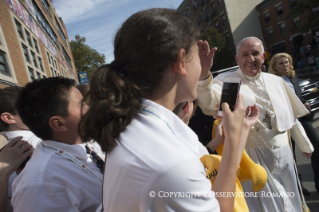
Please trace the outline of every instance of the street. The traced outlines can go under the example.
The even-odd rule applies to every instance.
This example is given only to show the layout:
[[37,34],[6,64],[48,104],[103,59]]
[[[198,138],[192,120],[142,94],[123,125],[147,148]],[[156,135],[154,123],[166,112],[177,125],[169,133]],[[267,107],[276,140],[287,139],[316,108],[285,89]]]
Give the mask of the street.
[[[314,176],[312,168],[310,159],[308,159],[302,156],[301,152],[297,145],[296,146],[296,150],[297,166],[298,172],[302,174],[302,179],[304,187],[312,194],[309,196],[305,196],[306,202],[311,212],[314,212],[319,210],[319,193],[316,191],[314,183]],[[318,134],[319,134],[319,119],[316,121],[312,122],[313,127],[315,128]]]

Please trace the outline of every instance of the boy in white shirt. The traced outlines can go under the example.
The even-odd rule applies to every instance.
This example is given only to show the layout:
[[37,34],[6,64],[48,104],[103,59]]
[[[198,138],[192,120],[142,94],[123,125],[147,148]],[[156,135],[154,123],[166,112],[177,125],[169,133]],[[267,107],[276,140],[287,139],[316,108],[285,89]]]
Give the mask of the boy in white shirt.
[[[0,89],[0,98],[1,102],[0,107],[0,134],[3,141],[3,145],[5,145],[12,139],[16,137],[22,136],[24,141],[26,141],[30,144],[35,148],[37,144],[41,142],[41,139],[34,135],[22,121],[19,115],[16,110],[15,103],[22,89],[21,87],[15,86]],[[12,188],[11,186],[13,181],[17,176],[16,171],[21,171],[25,164],[25,162],[20,166],[19,170],[15,170],[11,165],[17,161],[13,159],[6,161],[7,165],[10,166],[10,173],[7,172],[5,175],[0,169],[0,176],[4,184],[6,181],[7,185],[2,184],[1,188],[4,187],[8,187],[8,189],[4,189],[1,191],[7,193],[2,195],[7,197],[8,200],[6,205],[8,211],[12,211],[12,207],[10,201],[12,194]],[[2,154],[12,155],[14,158],[18,155],[14,153],[8,153],[10,147],[4,149],[5,153]],[[26,157],[30,157],[31,155],[30,150],[29,152]],[[6,206],[1,206],[3,208]]]
[[86,112],[88,106],[82,101],[83,97],[79,91],[74,86],[74,80],[60,77],[55,77],[38,80],[28,83],[21,93],[17,101],[16,106],[21,118],[31,131],[43,140],[34,152],[32,157],[17,179],[13,182],[13,194],[12,203],[15,211],[51,212],[62,211],[95,211],[101,202],[102,196],[102,173],[104,162],[97,158],[103,158],[103,154],[98,144],[94,142],[83,143],[77,131],[79,122],[82,114]]

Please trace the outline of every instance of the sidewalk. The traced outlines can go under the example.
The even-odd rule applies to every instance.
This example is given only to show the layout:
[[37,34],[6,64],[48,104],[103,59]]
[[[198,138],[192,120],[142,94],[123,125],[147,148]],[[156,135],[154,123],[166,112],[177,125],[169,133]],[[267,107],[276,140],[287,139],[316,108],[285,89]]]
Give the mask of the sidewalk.
[[[300,149],[299,149],[296,144],[296,150],[297,166],[298,172],[302,174],[302,179],[304,187],[312,194],[309,196],[305,196],[306,202],[311,212],[314,212],[319,211],[319,193],[316,191],[314,183],[314,177],[310,159],[306,159],[306,158],[302,156]],[[319,134],[319,120],[312,122],[313,127],[315,128],[318,134]]]

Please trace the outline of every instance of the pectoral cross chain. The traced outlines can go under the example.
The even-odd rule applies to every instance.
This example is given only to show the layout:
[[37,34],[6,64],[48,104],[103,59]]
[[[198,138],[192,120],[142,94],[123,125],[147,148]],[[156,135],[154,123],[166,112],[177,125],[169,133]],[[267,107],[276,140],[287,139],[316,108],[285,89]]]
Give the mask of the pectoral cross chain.
[[265,117],[262,121],[267,123],[268,128],[271,129],[272,129],[271,121],[271,117],[269,115],[267,111],[265,114]]

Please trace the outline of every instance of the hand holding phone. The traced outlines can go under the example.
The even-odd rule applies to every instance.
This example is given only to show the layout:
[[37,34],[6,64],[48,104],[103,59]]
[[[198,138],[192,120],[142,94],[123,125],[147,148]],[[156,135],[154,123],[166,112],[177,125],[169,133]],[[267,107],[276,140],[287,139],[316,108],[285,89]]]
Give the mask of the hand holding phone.
[[219,116],[222,116],[222,104],[226,102],[228,104],[231,111],[234,111],[235,106],[237,101],[238,95],[240,90],[241,80],[240,78],[225,78],[224,81],[222,89],[221,96],[218,113]]

